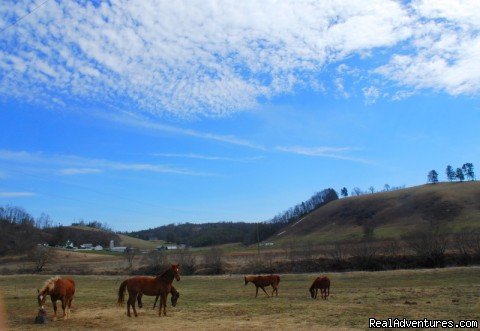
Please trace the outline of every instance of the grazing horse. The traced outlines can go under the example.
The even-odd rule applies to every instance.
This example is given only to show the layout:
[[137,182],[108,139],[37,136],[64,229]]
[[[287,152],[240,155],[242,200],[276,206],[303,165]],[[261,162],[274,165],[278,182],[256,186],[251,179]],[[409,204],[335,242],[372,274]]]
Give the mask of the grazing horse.
[[62,278],[58,276],[55,276],[46,281],[44,285],[41,290],[37,290],[38,294],[37,298],[40,308],[44,310],[44,307],[47,295],[50,295],[54,311],[54,322],[57,318],[57,300],[60,300],[62,304],[63,314],[63,318],[67,319],[70,314],[71,305],[75,291],[75,283],[73,279],[67,278]]
[[317,277],[312,284],[309,290],[312,298],[315,299],[317,298],[318,290],[319,288],[320,290],[322,299],[326,300],[329,295],[330,284],[330,280],[327,276],[323,276],[321,277]]
[[[171,303],[173,307],[175,307],[177,303],[180,294],[172,285],[171,287],[171,292],[170,290],[171,296]],[[141,299],[142,301],[142,294],[140,293],[137,298],[139,308],[142,308],[143,306]],[[154,302],[152,310],[153,309],[155,309],[156,304],[159,298],[159,295],[157,295]]]
[[124,302],[124,298],[125,290],[128,289],[129,297],[127,303],[127,314],[130,318],[130,306],[132,306],[135,317],[139,316],[138,315],[135,307],[135,303],[139,294],[142,294],[152,296],[160,295],[159,316],[161,316],[161,310],[163,306],[163,315],[166,315],[166,305],[168,293],[171,292],[172,283],[174,279],[180,282],[179,265],[172,265],[164,272],[160,275],[155,277],[141,276],[130,278],[121,283],[118,292],[118,299],[117,304],[121,306]]
[[272,297],[275,291],[276,292],[276,296],[278,296],[278,287],[280,280],[280,276],[276,275],[270,275],[268,276],[246,276],[244,277],[245,285],[246,285],[250,282],[252,282],[256,287],[256,294],[255,299],[258,295],[258,289],[260,288],[264,291],[267,296],[268,298],[269,296],[264,287],[269,286],[271,285],[273,289],[272,292]]

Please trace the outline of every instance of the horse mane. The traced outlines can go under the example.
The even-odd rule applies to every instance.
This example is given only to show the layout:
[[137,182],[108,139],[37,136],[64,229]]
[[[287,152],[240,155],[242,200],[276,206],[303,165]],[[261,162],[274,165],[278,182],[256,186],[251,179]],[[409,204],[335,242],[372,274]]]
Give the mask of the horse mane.
[[52,277],[45,282],[44,285],[40,291],[40,293],[43,293],[48,289],[49,292],[53,291],[55,287],[55,282],[62,278],[59,276],[56,276]]
[[172,272],[173,272],[172,268],[169,266],[164,272],[157,276],[155,277],[158,279],[166,277],[167,275],[168,274]]

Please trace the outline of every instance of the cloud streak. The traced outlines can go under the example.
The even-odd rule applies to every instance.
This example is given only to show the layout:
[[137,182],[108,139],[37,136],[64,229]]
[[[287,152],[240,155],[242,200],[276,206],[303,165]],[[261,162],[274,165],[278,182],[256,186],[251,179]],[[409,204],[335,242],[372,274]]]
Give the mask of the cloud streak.
[[10,192],[6,191],[0,191],[0,198],[18,198],[35,196],[37,194],[33,192],[23,191],[14,191]]
[[188,169],[178,168],[166,165],[150,163],[133,163],[119,162],[102,159],[86,158],[74,155],[49,155],[39,152],[13,151],[7,150],[0,150],[0,160],[15,163],[39,166],[46,166],[55,169],[54,173],[62,175],[72,175],[93,174],[110,171],[137,171],[160,173],[166,173],[182,175],[201,176],[208,176],[213,174],[193,171]]
[[277,146],[276,150],[283,152],[313,157],[321,157],[337,159],[369,164],[373,162],[372,161],[348,155],[347,153],[356,149],[348,147],[328,147],[324,146],[318,147],[287,146]]
[[214,161],[221,161],[244,162],[250,162],[259,160],[264,158],[263,156],[259,156],[239,158],[235,158],[219,156],[204,155],[192,153],[183,153],[185,154],[177,153],[156,153],[152,155],[163,157],[174,158],[185,158],[205,160]]

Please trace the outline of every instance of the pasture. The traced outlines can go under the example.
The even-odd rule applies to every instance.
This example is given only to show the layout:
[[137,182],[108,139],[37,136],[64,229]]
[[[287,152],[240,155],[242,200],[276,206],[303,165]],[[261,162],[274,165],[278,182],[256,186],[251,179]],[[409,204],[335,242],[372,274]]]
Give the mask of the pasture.
[[175,281],[174,285],[181,294],[177,307],[173,308],[168,304],[167,317],[158,317],[158,310],[152,311],[153,297],[144,297],[144,308],[138,310],[139,318],[127,318],[125,306],[116,307],[118,286],[126,276],[75,276],[77,292],[73,301],[71,318],[65,321],[60,318],[57,322],[51,321],[52,309],[48,304],[49,322],[45,325],[32,324],[37,311],[36,290],[49,276],[41,275],[0,276],[0,292],[5,300],[10,330],[146,330],[164,328],[183,330],[222,329],[251,330],[270,328],[281,329],[367,329],[369,318],[405,317],[412,319],[480,319],[480,267],[421,270],[406,270],[378,272],[327,273],[332,280],[331,295],[327,301],[310,299],[308,289],[317,274],[281,275],[278,297],[267,298],[262,291],[255,300],[255,287],[251,284],[244,286],[243,275],[205,276],[183,276],[180,282]]

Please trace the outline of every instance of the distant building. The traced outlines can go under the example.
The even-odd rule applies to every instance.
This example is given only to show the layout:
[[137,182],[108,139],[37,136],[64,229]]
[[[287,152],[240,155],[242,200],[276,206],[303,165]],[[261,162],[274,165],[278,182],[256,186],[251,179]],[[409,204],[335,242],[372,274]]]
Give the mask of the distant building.
[[88,250],[92,250],[93,248],[93,244],[87,243],[85,244],[80,245],[80,249]]
[[73,243],[74,242],[72,242],[69,240],[68,239],[64,247],[66,249],[76,249],[76,248]]
[[109,249],[110,251],[115,252],[119,252],[124,253],[127,249],[127,247],[121,246],[115,246],[114,244],[114,240],[111,240],[110,242]]
[[156,249],[160,251],[163,250],[171,250],[184,249],[187,247],[184,245],[178,245],[178,246],[174,244],[167,244],[165,245],[161,245],[156,247]]
[[98,245],[94,247],[93,250],[98,251],[102,251],[103,250],[103,246],[99,245]]
[[272,242],[265,242],[260,244],[262,246],[272,246],[275,244]]

